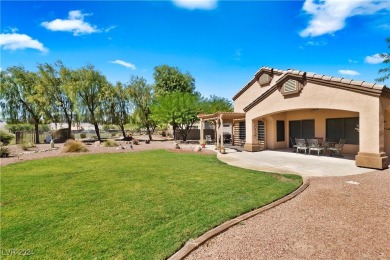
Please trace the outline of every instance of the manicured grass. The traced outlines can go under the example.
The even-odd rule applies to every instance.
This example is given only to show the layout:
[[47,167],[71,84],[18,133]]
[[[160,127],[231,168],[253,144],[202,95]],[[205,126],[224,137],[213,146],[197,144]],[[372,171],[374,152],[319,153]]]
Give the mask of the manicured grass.
[[28,249],[34,252],[33,259],[87,259],[98,258],[137,259],[162,259],[171,255],[191,238],[195,238],[210,229],[231,218],[271,202],[295,190],[303,182],[299,176],[270,174],[252,171],[229,166],[217,160],[215,155],[207,155],[184,153],[176,153],[161,150],[122,154],[99,154],[70,157],[60,157],[26,162],[2,167],[1,172],[1,250],[14,249]]

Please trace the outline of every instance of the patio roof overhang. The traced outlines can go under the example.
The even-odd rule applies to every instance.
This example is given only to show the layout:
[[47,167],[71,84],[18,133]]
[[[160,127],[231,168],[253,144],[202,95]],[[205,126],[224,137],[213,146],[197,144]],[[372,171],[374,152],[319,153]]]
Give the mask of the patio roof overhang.
[[226,122],[233,122],[233,120],[242,119],[246,118],[245,117],[245,113],[231,112],[215,112],[217,113],[209,114],[200,114],[199,113],[198,118],[204,121],[211,121],[219,119],[223,119]]

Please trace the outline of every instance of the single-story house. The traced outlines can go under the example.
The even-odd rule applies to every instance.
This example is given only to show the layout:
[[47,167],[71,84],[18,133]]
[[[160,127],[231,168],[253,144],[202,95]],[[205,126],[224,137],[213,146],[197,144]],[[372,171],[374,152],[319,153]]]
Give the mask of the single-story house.
[[[355,158],[357,166],[379,169],[384,169],[389,167],[390,141],[390,89],[384,85],[328,76],[295,70],[282,70],[266,67],[262,67],[248,83],[233,97],[234,105],[234,112],[221,112],[210,115],[199,115],[201,122],[201,131],[203,122],[211,120],[215,120],[218,124],[231,123],[233,130],[233,142],[245,142],[244,150],[254,152],[266,149],[278,149],[291,147],[291,141],[297,138],[308,138],[321,137],[325,140],[333,140],[346,139],[342,153],[349,153],[356,154]],[[202,131],[201,132],[201,140],[203,140]]]

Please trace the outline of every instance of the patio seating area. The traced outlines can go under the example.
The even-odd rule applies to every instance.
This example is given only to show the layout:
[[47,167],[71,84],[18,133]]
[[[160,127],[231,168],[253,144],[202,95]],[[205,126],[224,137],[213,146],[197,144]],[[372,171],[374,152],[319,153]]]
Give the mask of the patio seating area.
[[343,150],[344,145],[346,141],[345,139],[341,139],[337,142],[331,141],[323,141],[322,137],[315,138],[309,139],[305,139],[295,138],[295,143],[291,137],[291,142],[292,146],[295,150],[296,154],[302,151],[306,154],[313,154],[310,152],[314,151],[317,152],[317,156],[320,156],[320,154],[325,155],[331,156],[335,155],[338,156],[342,156],[341,154]]

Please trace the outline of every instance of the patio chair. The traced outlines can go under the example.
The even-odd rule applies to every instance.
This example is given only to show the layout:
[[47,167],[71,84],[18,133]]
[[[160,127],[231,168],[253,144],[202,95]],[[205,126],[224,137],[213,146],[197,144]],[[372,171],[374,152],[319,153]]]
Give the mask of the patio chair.
[[296,141],[296,145],[297,145],[296,149],[296,153],[297,153],[302,150],[306,151],[305,152],[305,155],[308,148],[306,144],[306,143],[305,139],[298,139],[297,137]]
[[336,154],[337,156],[341,156],[340,153],[342,152],[344,144],[345,144],[346,140],[347,139],[340,139],[339,143],[337,145],[336,143],[334,147],[328,147],[327,150],[330,151],[330,155],[332,155],[332,153]]
[[323,153],[324,149],[320,144],[317,138],[313,139],[309,139],[307,140],[308,144],[309,154],[311,154],[311,151],[317,151],[317,154],[319,157],[321,150]]
[[295,153],[297,150],[296,149],[297,147],[296,142],[293,141],[293,138],[290,137],[290,141],[293,149],[294,149]]
[[212,135],[205,135],[206,144],[211,144],[212,141],[211,136]]

